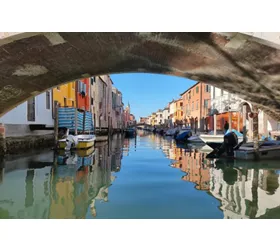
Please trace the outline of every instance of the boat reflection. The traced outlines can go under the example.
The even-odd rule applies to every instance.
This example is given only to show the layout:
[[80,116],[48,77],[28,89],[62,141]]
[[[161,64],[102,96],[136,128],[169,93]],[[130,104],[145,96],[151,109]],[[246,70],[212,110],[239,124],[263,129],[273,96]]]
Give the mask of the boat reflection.
[[[121,166],[123,137],[115,138],[111,143],[98,145],[93,149],[71,153],[60,152],[54,155],[52,151],[45,152],[38,155],[22,156],[5,162],[5,179],[4,176],[4,168],[0,169],[2,183],[0,187],[0,218],[49,218],[53,219],[66,218],[70,219],[79,218],[92,218],[96,217],[97,213],[95,206],[96,200],[108,202],[108,188],[114,179],[113,172],[120,171]],[[25,172],[25,178],[20,171],[13,171],[19,169]],[[48,161],[53,158],[55,161]],[[16,190],[11,193],[11,189]],[[24,178],[20,179],[22,175]]]
[[[280,195],[279,182],[280,164],[275,161],[251,162],[221,159],[217,160],[206,160],[206,153],[201,148],[178,146],[172,138],[166,138],[150,133],[143,133],[135,138],[125,138],[120,135],[105,143],[97,143],[95,149],[73,153],[60,152],[56,155],[51,151],[35,152],[18,157],[14,156],[5,160],[0,166],[0,218],[67,218],[71,219],[78,218],[97,218],[101,208],[98,204],[110,201],[109,189],[116,177],[116,172],[122,172],[121,169],[123,156],[127,156],[141,163],[143,148],[148,149],[153,156],[155,149],[165,155],[162,160],[166,162],[168,158],[171,163],[171,167],[176,168],[184,173],[181,181],[177,179],[181,183],[189,182],[194,184],[187,187],[206,196],[199,196],[219,200],[219,208],[216,204],[214,209],[223,211],[223,218],[280,218]],[[164,171],[168,164],[152,171]],[[139,183],[135,183],[139,186],[143,185],[139,176]],[[129,180],[122,178],[123,184]],[[145,162],[145,168],[151,167]],[[129,172],[129,166],[125,171]],[[159,153],[156,157],[161,157]],[[183,191],[178,189],[178,193]]]

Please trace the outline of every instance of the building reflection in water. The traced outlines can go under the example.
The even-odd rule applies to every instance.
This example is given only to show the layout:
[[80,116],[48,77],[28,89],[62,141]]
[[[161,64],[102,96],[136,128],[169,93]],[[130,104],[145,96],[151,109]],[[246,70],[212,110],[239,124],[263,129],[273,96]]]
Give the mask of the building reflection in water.
[[227,162],[217,160],[213,165],[214,167],[210,168],[210,172],[211,180],[210,185],[211,195],[212,195],[221,201],[221,208],[224,212],[224,218],[260,218],[269,216],[270,210],[273,209],[278,209],[280,213],[280,200],[279,179],[279,175],[276,169],[265,169],[273,166],[277,167],[277,163],[270,162],[265,166],[265,164],[251,162],[246,162],[242,163],[237,161]]
[[[171,166],[179,169],[186,174],[181,179],[194,183],[197,190],[203,190],[220,201],[221,203],[220,209],[224,212],[224,218],[230,219],[237,218],[271,218],[280,218],[280,204],[279,173],[280,165],[276,162],[259,163],[257,167],[255,162],[225,162],[221,160],[211,163],[206,157],[206,153],[200,152],[197,149],[191,150],[186,147],[179,147],[172,141],[168,140],[163,143],[163,151],[168,158],[173,160]],[[169,151],[166,146],[166,145],[169,145]],[[275,211],[279,211],[277,216]]]
[[279,166],[277,162],[247,162],[219,160],[213,161],[206,160],[206,153],[202,153],[197,149],[193,150],[183,146],[178,146],[172,138],[165,138],[149,133],[142,132],[139,138],[124,138],[120,135],[115,137],[107,143],[97,143],[95,150],[71,154],[60,153],[54,156],[53,152],[49,151],[8,159],[0,164],[0,218],[94,218],[98,216],[96,206],[97,202],[110,202],[109,187],[116,178],[114,173],[120,171],[123,156],[129,156],[129,151],[144,146],[154,150],[161,150],[166,157],[172,161],[171,166],[184,172],[183,181],[195,183],[194,188],[200,192],[204,192],[220,201],[219,209],[223,210],[224,218],[280,218],[280,211]]
[[[82,152],[78,154],[66,154],[61,152],[53,157],[54,152],[41,153],[39,156],[35,155],[23,157],[5,162],[5,176],[7,181],[3,178],[4,172],[1,170],[1,178],[4,179],[0,187],[0,218],[50,218],[54,219],[63,218],[85,218],[89,216],[96,217],[97,213],[95,206],[96,201],[99,200],[104,202],[108,202],[108,189],[115,177],[111,173],[120,171],[121,167],[123,137],[117,137],[109,144],[105,143],[96,146],[95,150],[91,152]],[[25,176],[22,176],[22,172],[16,171],[15,170],[20,170],[25,172]],[[49,162],[49,159],[55,159],[55,162]],[[15,191],[11,192],[12,188]],[[19,174],[21,179],[18,178]]]

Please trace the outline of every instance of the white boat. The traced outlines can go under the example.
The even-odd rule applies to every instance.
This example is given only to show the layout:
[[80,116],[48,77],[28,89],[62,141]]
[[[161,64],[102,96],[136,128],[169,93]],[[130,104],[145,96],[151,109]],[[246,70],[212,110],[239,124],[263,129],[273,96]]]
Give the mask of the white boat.
[[[272,142],[265,142],[261,145],[259,147],[259,156],[260,160],[272,160],[280,159],[280,143],[279,141],[276,141]],[[253,143],[249,143],[251,144],[246,144],[243,146],[241,146],[238,150],[234,151],[234,158],[237,159],[250,160],[254,160],[255,158],[255,152],[253,147]]]
[[63,149],[67,150],[74,149],[85,149],[93,147],[96,140],[96,136],[94,135],[78,135],[76,136],[72,135],[68,135],[67,138],[63,139],[61,139],[58,141],[58,145],[59,149]]
[[204,143],[204,141],[198,136],[192,136],[188,138],[188,142],[193,143]]
[[[210,134],[201,134],[200,137],[201,140],[206,143],[223,143],[224,141],[224,134],[218,134],[214,135],[213,132],[208,133]],[[238,136],[238,142],[244,141],[243,140],[243,136]]]

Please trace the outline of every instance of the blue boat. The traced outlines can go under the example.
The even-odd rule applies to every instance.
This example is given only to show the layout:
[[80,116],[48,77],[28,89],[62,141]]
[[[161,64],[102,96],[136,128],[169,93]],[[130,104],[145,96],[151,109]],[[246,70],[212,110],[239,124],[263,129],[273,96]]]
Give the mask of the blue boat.
[[175,138],[176,141],[181,142],[185,142],[189,139],[188,138],[192,136],[192,131],[189,129],[184,129],[182,130],[181,130]]
[[128,137],[134,137],[136,134],[136,132],[135,128],[129,128],[125,130],[125,136]]

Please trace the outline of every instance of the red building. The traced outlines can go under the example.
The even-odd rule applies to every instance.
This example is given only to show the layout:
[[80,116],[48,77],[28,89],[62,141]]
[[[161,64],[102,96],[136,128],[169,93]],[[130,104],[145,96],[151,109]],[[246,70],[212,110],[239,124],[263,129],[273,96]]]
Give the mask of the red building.
[[76,82],[76,104],[78,109],[87,110],[85,111],[90,111],[90,106],[91,108],[90,101],[90,78],[83,78],[85,79],[81,79]]

